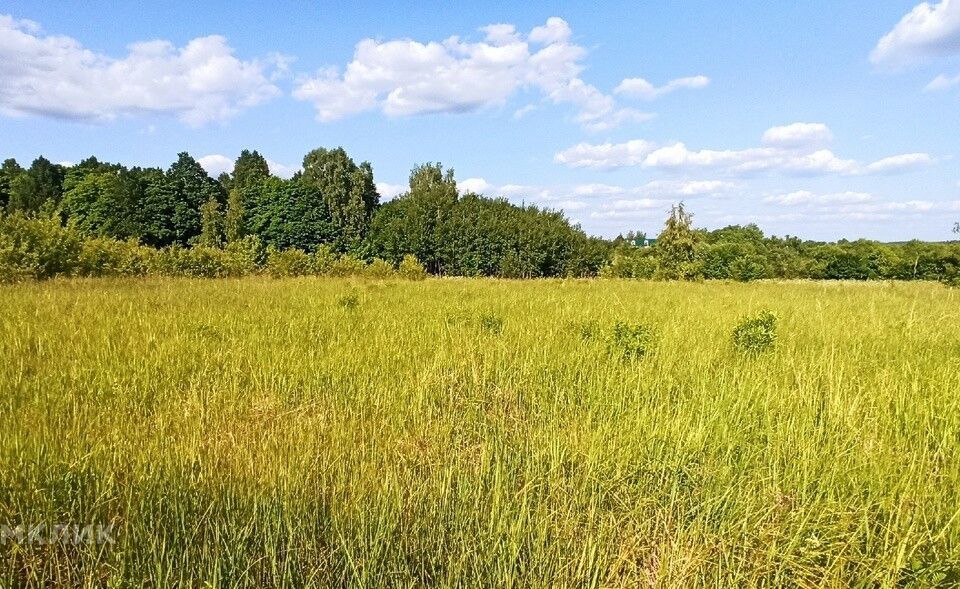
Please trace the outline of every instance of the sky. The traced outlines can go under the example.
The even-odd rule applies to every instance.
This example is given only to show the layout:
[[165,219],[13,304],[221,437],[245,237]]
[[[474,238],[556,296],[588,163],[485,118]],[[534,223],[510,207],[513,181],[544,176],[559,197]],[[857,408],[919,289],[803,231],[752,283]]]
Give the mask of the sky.
[[920,3],[909,1],[703,2],[508,3],[479,1],[456,7],[440,2],[393,3],[284,1],[244,3],[164,1],[145,3],[102,1],[0,2],[0,158],[15,157],[24,166],[41,154],[55,162],[76,162],[91,155],[129,165],[166,167],[186,150],[215,175],[227,169],[242,149],[259,149],[276,175],[292,176],[309,149],[342,146],[357,161],[370,161],[384,201],[402,192],[414,164],[438,161],[454,169],[461,189],[562,210],[589,233],[609,237],[629,231],[658,232],[671,204],[683,201],[700,228],[755,223],[767,233],[815,239],[944,240],[960,215],[960,1]]

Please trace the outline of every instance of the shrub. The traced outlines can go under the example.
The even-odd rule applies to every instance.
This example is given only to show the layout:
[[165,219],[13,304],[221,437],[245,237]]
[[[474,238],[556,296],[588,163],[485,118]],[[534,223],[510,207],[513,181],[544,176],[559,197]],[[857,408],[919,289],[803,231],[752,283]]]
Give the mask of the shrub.
[[624,359],[640,359],[653,349],[656,338],[654,330],[642,324],[635,324],[619,321],[613,325],[607,338],[608,349],[610,353],[619,356]]
[[777,316],[769,310],[763,310],[754,316],[743,319],[735,328],[732,335],[734,345],[737,350],[747,353],[756,354],[771,349],[775,344],[777,337],[776,331],[777,323]]
[[402,259],[397,271],[401,277],[410,280],[423,280],[428,276],[425,268],[413,254],[405,254]]
[[42,279],[58,276],[69,276],[77,273],[83,241],[83,237],[72,224],[63,227],[57,212],[50,212],[31,218],[18,213],[7,216],[0,216],[0,234],[4,235],[3,252],[3,274],[23,278],[30,277]]
[[647,251],[626,251],[614,254],[609,262],[600,269],[600,276],[604,278],[620,278],[649,279],[653,277],[658,267],[656,258],[645,252]]
[[268,273],[274,278],[304,276],[312,274],[314,266],[311,256],[302,250],[294,248],[281,250],[270,249],[267,254],[267,260],[266,264]]
[[347,254],[339,258],[329,266],[328,275],[342,277],[359,275],[363,273],[366,266],[363,261],[351,255]]
[[352,310],[358,307],[360,302],[360,296],[356,293],[349,293],[338,298],[337,303],[339,306],[347,310]]
[[242,276],[254,273],[265,262],[266,252],[259,237],[252,235],[228,243],[224,249],[227,256],[227,271],[230,276]]
[[504,323],[502,318],[492,313],[483,313],[479,318],[479,324],[482,331],[496,335],[502,333]]
[[156,250],[138,244],[135,240],[121,241],[108,238],[93,238],[83,242],[79,258],[79,267],[78,271],[80,275],[92,277],[109,276],[145,276],[155,264],[153,258],[156,254]]
[[597,337],[599,329],[598,323],[595,321],[583,321],[573,325],[574,330],[583,341],[589,341]]
[[329,245],[322,245],[313,253],[313,259],[314,273],[321,275],[326,275],[330,273],[337,260],[336,256]]
[[371,278],[383,279],[393,277],[395,273],[393,266],[389,263],[379,258],[374,258],[372,262],[365,267],[364,272],[365,275]]

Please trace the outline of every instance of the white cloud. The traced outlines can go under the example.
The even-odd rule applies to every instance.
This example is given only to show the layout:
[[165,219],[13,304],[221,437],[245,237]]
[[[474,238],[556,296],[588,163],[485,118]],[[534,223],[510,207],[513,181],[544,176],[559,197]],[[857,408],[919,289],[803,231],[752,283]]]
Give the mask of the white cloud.
[[[235,165],[235,160],[221,154],[210,154],[197,159],[198,163],[205,169],[210,176],[217,177],[222,173],[232,173]],[[292,177],[296,172],[300,170],[300,166],[294,166],[278,163],[271,160],[267,159],[267,164],[271,174],[279,177],[288,179]]]
[[600,169],[642,165],[648,155],[655,150],[655,143],[643,140],[633,140],[617,144],[609,143],[597,144],[581,143],[556,154],[554,160],[571,167],[600,168]]
[[925,2],[918,5],[905,15],[893,29],[880,39],[870,56],[872,63],[897,67],[939,56],[960,53],[960,0],[943,0],[935,5]]
[[838,204],[861,203],[875,200],[874,196],[868,193],[858,192],[846,192],[822,194],[816,194],[809,191],[802,190],[789,193],[765,197],[764,202],[788,206],[794,206],[816,204]]
[[[563,19],[551,17],[544,26],[536,27],[526,37],[509,24],[490,25],[481,29],[485,36],[483,42],[471,42],[455,37],[425,43],[409,39],[382,41],[364,39],[356,45],[353,57],[343,70],[328,67],[312,77],[301,79],[293,93],[295,98],[313,103],[320,121],[327,122],[370,110],[379,110],[389,116],[405,116],[429,113],[463,113],[502,105],[522,88],[536,88],[553,103],[574,105],[578,110],[574,120],[589,130],[607,130],[624,122],[648,120],[653,115],[632,109],[618,107],[614,99],[578,77],[584,68],[581,62],[586,55],[586,49],[570,42],[571,29]],[[530,106],[514,112],[517,118],[530,111]]]
[[157,40],[134,43],[129,46],[127,55],[117,58],[87,50],[77,40],[64,36],[43,35],[37,24],[0,14],[0,110],[10,115],[36,115],[94,121],[112,120],[120,116],[153,113],[173,114],[190,125],[199,125],[232,117],[241,111],[277,96],[281,91],[269,80],[271,63],[263,61],[240,61],[223,36],[198,37],[179,48],[167,41]]
[[210,154],[198,158],[197,161],[206,171],[211,177],[217,177],[222,173],[232,173],[234,166],[234,160],[223,155],[219,154]]
[[458,189],[461,193],[470,192],[478,194],[482,194],[494,188],[489,182],[482,178],[469,178],[457,183]]
[[299,165],[290,165],[279,163],[269,159],[267,159],[268,168],[272,174],[281,178],[290,179],[303,168]]
[[862,173],[871,174],[894,173],[901,171],[913,169],[933,164],[934,160],[929,154],[923,153],[908,153],[884,158],[867,165],[862,169]]
[[532,30],[529,36],[529,40],[534,43],[546,44],[561,43],[566,42],[573,33],[566,21],[558,17],[549,17],[545,25],[536,27]]
[[408,190],[408,186],[401,184],[391,184],[384,182],[378,182],[376,185],[377,190],[383,200],[390,200],[403,193]]
[[937,91],[946,90],[960,85],[960,74],[951,77],[943,74],[940,74],[929,83],[924,89],[926,91]]
[[531,112],[535,111],[538,106],[531,104],[520,108],[516,110],[513,114],[513,118],[518,120],[522,118]]
[[799,122],[788,125],[770,128],[764,133],[761,140],[764,145],[785,148],[799,148],[823,145],[832,141],[833,136],[828,126],[822,123],[807,123]]
[[652,100],[680,89],[701,89],[709,85],[711,79],[702,75],[675,79],[660,87],[656,87],[644,78],[626,78],[615,89],[615,93],[639,98],[647,100]]
[[765,173],[782,173],[800,175],[854,175],[902,172],[931,164],[934,160],[930,155],[922,153],[903,154],[889,157],[864,165],[854,160],[840,158],[828,149],[798,148],[804,143],[812,144],[814,139],[823,140],[829,135],[829,128],[815,124],[800,124],[772,128],[763,135],[767,143],[780,144],[736,150],[691,150],[682,142],[661,146],[645,140],[634,140],[618,144],[607,143],[599,144],[581,143],[555,154],[555,161],[576,168],[611,169],[626,167],[638,167],[683,172],[708,169],[724,175],[737,176]]

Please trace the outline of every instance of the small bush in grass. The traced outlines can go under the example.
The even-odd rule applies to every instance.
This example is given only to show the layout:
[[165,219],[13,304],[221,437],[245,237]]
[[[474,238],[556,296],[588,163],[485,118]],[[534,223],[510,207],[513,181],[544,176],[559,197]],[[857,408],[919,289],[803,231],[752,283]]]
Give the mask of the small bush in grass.
[[359,306],[360,300],[360,296],[356,293],[348,293],[338,298],[337,303],[339,306],[347,310],[351,310],[355,309]]
[[741,352],[756,354],[769,350],[774,346],[777,338],[776,330],[777,324],[777,317],[772,311],[764,310],[754,316],[743,319],[735,328],[732,335],[734,347]]
[[484,313],[479,318],[479,323],[482,330],[495,335],[502,333],[503,327],[503,319],[495,314],[489,313]]
[[607,343],[610,353],[626,359],[640,359],[653,349],[656,338],[654,330],[642,324],[635,324],[619,321],[614,324],[607,337]]
[[292,248],[279,251],[270,249],[267,256],[267,271],[273,278],[303,276],[312,274],[313,270],[313,261],[309,254],[299,249]]
[[583,321],[581,322],[576,322],[571,325],[572,330],[584,341],[589,341],[595,338],[598,334],[599,330],[599,324],[595,321]]
[[413,254],[406,254],[403,258],[398,267],[397,273],[403,278],[410,280],[423,280],[428,276],[425,268]]
[[389,263],[379,258],[375,258],[365,267],[364,272],[365,276],[378,279],[386,279],[394,276],[395,272],[393,266]]

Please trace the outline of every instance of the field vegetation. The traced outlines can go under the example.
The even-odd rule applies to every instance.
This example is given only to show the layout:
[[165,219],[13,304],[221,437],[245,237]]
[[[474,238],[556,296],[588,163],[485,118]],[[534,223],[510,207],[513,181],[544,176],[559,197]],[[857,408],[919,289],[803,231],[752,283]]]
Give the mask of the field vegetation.
[[0,522],[15,524],[104,524],[112,526],[113,543],[4,541],[0,548],[0,586],[261,586],[880,587],[950,587],[960,581],[960,292],[928,282],[661,282],[613,280],[493,280],[338,277],[72,279],[0,285]]

